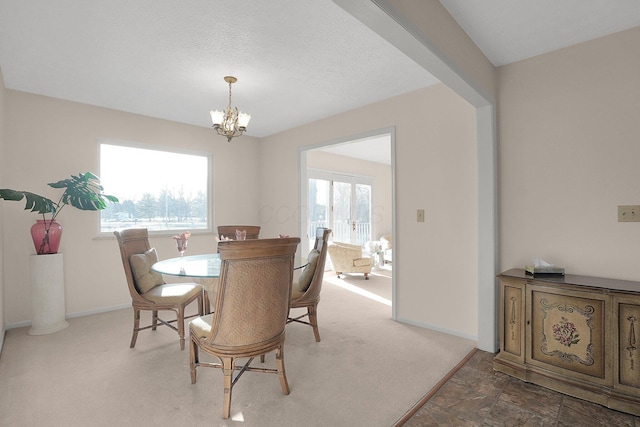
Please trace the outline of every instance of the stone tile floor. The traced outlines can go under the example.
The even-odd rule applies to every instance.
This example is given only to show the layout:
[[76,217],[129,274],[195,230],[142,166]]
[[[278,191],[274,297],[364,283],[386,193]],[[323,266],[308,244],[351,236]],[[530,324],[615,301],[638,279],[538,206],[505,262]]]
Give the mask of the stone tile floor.
[[621,426],[640,427],[640,417],[608,409],[600,405],[581,400],[512,378],[505,374],[493,371],[492,362],[494,354],[478,350],[468,362],[445,383],[403,426],[408,427],[443,426],[578,426],[582,427],[597,426]]

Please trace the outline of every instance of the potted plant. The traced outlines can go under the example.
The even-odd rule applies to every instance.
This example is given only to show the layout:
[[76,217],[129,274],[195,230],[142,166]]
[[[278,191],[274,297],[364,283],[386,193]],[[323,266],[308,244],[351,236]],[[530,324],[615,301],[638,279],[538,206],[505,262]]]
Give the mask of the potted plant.
[[77,176],[73,175],[69,178],[48,184],[51,188],[65,188],[57,203],[46,197],[31,192],[6,189],[0,189],[0,199],[15,201],[26,199],[25,209],[42,215],[42,220],[37,220],[36,224],[32,227],[31,232],[37,255],[57,253],[60,236],[62,228],[55,220],[66,205],[70,205],[81,210],[101,210],[107,208],[107,201],[115,203],[119,201],[115,196],[103,194],[103,188],[99,183],[99,178],[90,171]]

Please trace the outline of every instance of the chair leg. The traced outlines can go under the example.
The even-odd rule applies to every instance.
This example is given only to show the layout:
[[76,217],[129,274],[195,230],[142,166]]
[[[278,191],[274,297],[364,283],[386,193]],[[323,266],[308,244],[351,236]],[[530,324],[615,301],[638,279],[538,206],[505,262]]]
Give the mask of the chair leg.
[[140,319],[140,310],[134,307],[134,324],[132,337],[130,345],[130,348],[134,348],[136,342],[139,329]]
[[196,364],[199,363],[199,353],[198,344],[192,336],[190,342],[190,365],[191,383],[194,384],[196,383]]
[[280,343],[282,344],[276,349],[276,361],[278,374],[283,394],[288,395],[290,391],[286,375],[284,363],[284,343]]
[[158,312],[157,310],[153,310],[152,313],[152,325],[153,325],[152,329],[154,332],[157,328],[156,327],[158,323]]
[[185,309],[183,305],[181,305],[178,310],[177,313],[177,321],[178,331],[180,339],[180,346],[181,350],[184,350],[185,345],[185,341],[184,334],[185,336],[184,325],[184,313]]
[[210,299],[206,290],[203,290],[203,304],[204,304],[203,308],[204,312],[203,314],[206,315],[211,313],[211,308]]
[[320,342],[321,341],[318,327],[317,312],[317,304],[312,305],[314,306],[308,306],[308,312],[309,322],[312,326],[316,342]]
[[233,358],[222,358],[222,366],[224,378],[224,392],[223,415],[223,419],[228,419],[230,415],[231,397],[232,393],[233,381],[234,366],[235,362]]
[[198,312],[200,316],[203,316],[205,313],[205,306],[204,295],[202,292],[198,298]]

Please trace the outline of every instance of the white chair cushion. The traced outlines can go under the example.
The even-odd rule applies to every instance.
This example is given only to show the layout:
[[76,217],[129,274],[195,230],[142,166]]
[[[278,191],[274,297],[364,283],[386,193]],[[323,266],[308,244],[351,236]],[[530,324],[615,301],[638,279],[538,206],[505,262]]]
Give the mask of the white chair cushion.
[[196,318],[189,323],[189,327],[191,332],[195,333],[198,338],[203,338],[208,336],[211,334],[211,330],[213,319],[214,313]]
[[188,282],[184,283],[164,284],[156,286],[142,295],[144,298],[159,304],[165,303],[172,304],[179,304],[186,301],[202,292],[202,286],[199,284]]

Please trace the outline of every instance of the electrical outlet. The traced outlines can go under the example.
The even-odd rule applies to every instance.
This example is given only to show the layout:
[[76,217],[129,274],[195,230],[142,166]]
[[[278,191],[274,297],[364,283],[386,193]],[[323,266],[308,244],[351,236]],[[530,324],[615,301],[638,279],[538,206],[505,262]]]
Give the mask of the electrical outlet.
[[640,222],[640,205],[618,205],[618,222]]
[[425,209],[418,209],[417,212],[417,222],[423,222],[425,221],[424,210]]

